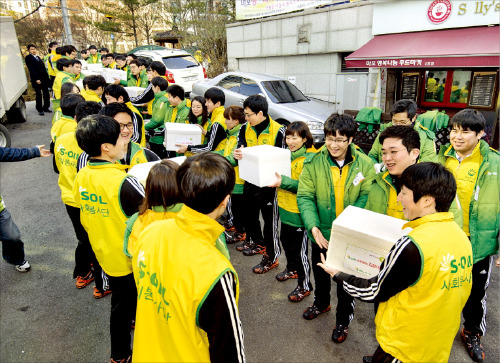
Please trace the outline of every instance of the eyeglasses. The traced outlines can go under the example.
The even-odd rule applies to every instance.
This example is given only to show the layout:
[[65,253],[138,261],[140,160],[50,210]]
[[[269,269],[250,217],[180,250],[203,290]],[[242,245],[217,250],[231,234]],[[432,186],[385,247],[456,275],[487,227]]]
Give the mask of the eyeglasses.
[[401,149],[399,150],[395,150],[387,152],[382,152],[382,158],[388,158],[386,157],[391,156],[391,158],[394,158],[397,154],[399,152],[404,150],[408,150],[406,149]]
[[133,123],[129,123],[127,124],[120,124],[120,130],[124,130],[126,128],[130,130],[132,130],[134,126]]
[[328,139],[327,137],[326,141],[333,144],[342,144],[347,142],[350,140],[346,139],[342,140],[343,139]]
[[411,120],[392,120],[392,125],[395,126],[408,126],[412,124]]
[[252,113],[250,114],[244,113],[245,118],[246,117],[250,117],[256,114],[257,113]]

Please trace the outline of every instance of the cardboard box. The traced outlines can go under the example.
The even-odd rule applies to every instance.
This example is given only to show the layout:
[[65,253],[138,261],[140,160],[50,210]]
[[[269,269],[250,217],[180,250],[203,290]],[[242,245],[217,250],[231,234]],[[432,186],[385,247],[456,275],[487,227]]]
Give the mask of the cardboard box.
[[280,175],[291,176],[291,150],[274,147],[269,145],[260,145],[242,149],[243,158],[238,161],[239,171],[240,178],[250,183],[260,187],[266,187],[272,184],[276,181],[276,177],[275,173],[278,172]]
[[[144,186],[146,185],[146,181],[150,171],[153,166],[162,160],[157,161],[143,163],[135,165],[128,171],[128,174],[132,175],[138,179],[140,183]],[[171,160],[180,165],[187,159],[184,155],[179,157],[170,158],[167,160]]]
[[99,63],[95,64],[90,64],[88,63],[85,65],[82,64],[82,70],[87,70],[93,72],[97,72],[95,73],[102,74],[103,72],[103,68],[102,64]]
[[407,221],[352,206],[348,206],[333,223],[326,261],[327,265],[346,273],[363,278],[370,278],[378,274],[382,263],[397,240],[411,231],[411,228],[401,229]]
[[103,68],[103,72],[102,75],[105,79],[107,83],[114,83],[117,78],[121,80],[126,81],[127,79],[127,73],[126,71],[113,69]]
[[130,98],[131,97],[136,97],[143,93],[146,89],[147,88],[137,87],[124,87],[127,92]]
[[165,125],[165,134],[164,145],[167,151],[175,151],[180,148],[175,144],[194,145],[201,145],[201,136],[202,134],[201,129],[198,125],[177,123],[173,123],[167,122]]

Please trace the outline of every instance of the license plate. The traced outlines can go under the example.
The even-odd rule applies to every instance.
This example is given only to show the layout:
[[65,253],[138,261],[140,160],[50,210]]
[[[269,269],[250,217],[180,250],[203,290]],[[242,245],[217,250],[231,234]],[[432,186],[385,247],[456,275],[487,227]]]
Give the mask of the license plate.
[[193,75],[193,76],[184,77],[184,80],[187,81],[193,81],[198,80],[198,76],[197,75]]

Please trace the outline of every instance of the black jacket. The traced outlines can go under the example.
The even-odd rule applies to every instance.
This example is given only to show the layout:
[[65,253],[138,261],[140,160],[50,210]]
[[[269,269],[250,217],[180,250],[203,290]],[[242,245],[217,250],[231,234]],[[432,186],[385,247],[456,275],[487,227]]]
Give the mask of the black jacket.
[[25,62],[30,74],[31,83],[36,85],[36,81],[39,80],[43,83],[49,83],[49,77],[42,59],[40,57],[29,54],[25,58]]

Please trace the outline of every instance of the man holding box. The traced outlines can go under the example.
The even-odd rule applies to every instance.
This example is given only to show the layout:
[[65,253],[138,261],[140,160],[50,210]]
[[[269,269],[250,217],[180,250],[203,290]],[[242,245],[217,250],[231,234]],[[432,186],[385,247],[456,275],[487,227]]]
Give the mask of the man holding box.
[[[276,188],[261,187],[245,182],[243,189],[243,198],[246,204],[244,220],[246,233],[246,248],[242,252],[247,256],[258,254],[263,254],[262,262],[253,267],[253,273],[262,274],[279,265],[277,258],[280,254],[278,232],[278,209],[276,197]],[[262,145],[269,145],[285,149],[285,127],[274,121],[268,115],[268,104],[265,98],[259,95],[252,95],[245,100],[243,105],[246,123],[241,126],[238,137],[238,148],[233,151],[234,160],[239,160],[243,158],[241,148]],[[261,212],[264,221],[263,236],[259,217]]]
[[[311,258],[316,287],[313,305],[307,308],[303,314],[304,319],[311,320],[331,309],[330,300],[331,281],[327,273],[317,266],[322,250],[328,249],[332,223],[348,205],[353,205],[364,209],[375,173],[372,161],[352,142],[357,129],[357,124],[352,117],[345,115],[332,114],[326,121],[324,126],[325,144],[317,154],[313,155],[305,160],[302,173],[299,179],[297,198],[298,207],[312,243]],[[347,328],[353,316],[354,310],[354,300],[338,285],[337,290],[338,304],[336,314],[336,326],[332,335],[332,340],[337,343],[343,342],[347,336]]]
[[363,362],[387,362],[396,360],[407,362],[440,362],[448,360],[455,335],[460,325],[460,313],[471,291],[472,279],[472,248],[466,235],[453,220],[453,214],[448,211],[456,193],[456,183],[451,173],[442,166],[436,163],[425,162],[409,166],[401,176],[401,191],[397,197],[403,206],[404,217],[410,221],[403,226],[414,228],[411,232],[397,241],[382,264],[379,274],[369,279],[360,278],[339,271],[327,265],[322,254],[322,262],[318,264],[350,295],[367,302],[379,303],[375,319],[376,329],[376,336],[379,346],[372,357],[363,357]]

